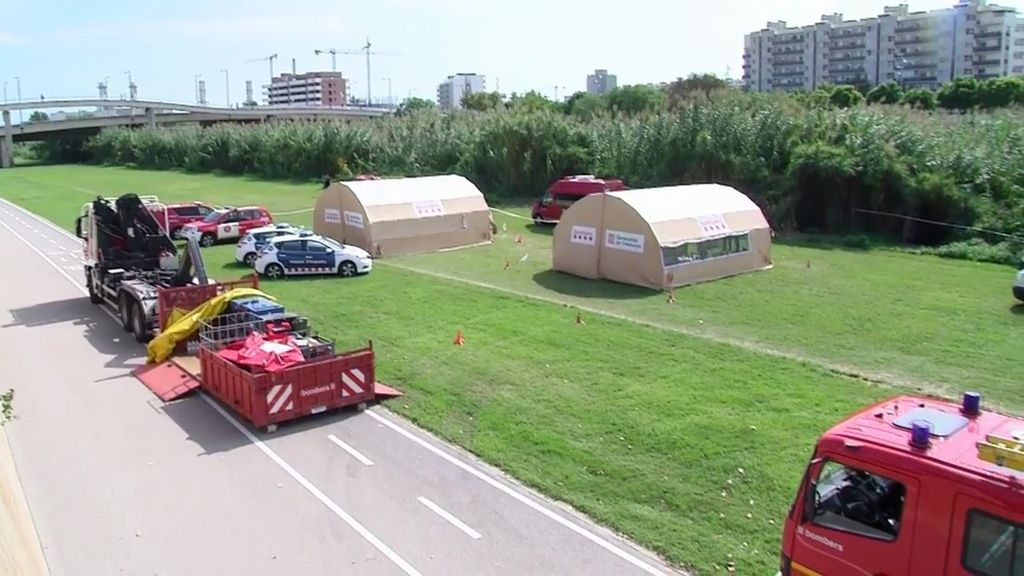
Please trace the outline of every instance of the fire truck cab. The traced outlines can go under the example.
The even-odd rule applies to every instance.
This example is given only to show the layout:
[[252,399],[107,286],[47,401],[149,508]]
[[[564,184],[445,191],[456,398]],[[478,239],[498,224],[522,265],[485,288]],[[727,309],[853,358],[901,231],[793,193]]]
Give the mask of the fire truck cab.
[[981,409],[981,395],[968,391],[961,405],[936,399],[904,396],[877,403],[833,427],[820,438],[786,520],[778,575],[787,576],[1024,576],[1024,420]]

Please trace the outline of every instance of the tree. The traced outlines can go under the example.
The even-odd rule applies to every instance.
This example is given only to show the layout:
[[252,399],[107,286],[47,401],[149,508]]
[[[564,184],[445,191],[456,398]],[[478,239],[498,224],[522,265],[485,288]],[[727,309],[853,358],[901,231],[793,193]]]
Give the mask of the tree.
[[0,427],[14,419],[13,407],[14,395],[14,391],[11,389],[0,395]]
[[504,107],[504,99],[502,95],[496,92],[478,92],[465,94],[461,101],[463,108],[468,110],[485,111],[489,111]]
[[533,90],[521,95],[515,94],[509,99],[508,108],[520,111],[547,111],[562,112],[562,105],[548,98],[535,90]]
[[680,78],[666,85],[665,89],[670,107],[674,107],[697,94],[703,95],[705,99],[710,100],[713,92],[730,89],[729,83],[713,74],[705,73],[701,74],[690,74],[686,79]]
[[915,109],[926,110],[928,111],[936,109],[937,104],[936,96],[934,92],[926,88],[915,88],[905,92],[901,101],[901,103]]
[[869,91],[866,96],[866,100],[868,104],[899,104],[903,99],[904,91],[900,84],[890,81],[879,85]]
[[433,109],[436,104],[432,101],[427,99],[416,97],[409,97],[401,102],[396,111],[396,116],[404,116],[419,110]]
[[957,77],[953,81],[942,86],[937,93],[937,99],[938,105],[947,110],[957,110],[964,112],[975,107],[978,102],[979,82],[974,77]]
[[1024,103],[1024,80],[1017,77],[1000,77],[989,79],[979,83],[976,98],[977,105],[982,108],[990,110],[996,108],[1008,107],[1012,105]]
[[602,111],[606,109],[607,105],[606,99],[599,95],[586,92],[576,92],[568,98],[564,104],[564,109],[566,113],[584,120],[589,120]]
[[863,103],[865,98],[857,88],[851,85],[840,85],[833,88],[829,94],[828,100],[831,105],[838,108],[848,108]]
[[612,110],[631,116],[645,112],[655,111],[664,107],[665,101],[665,94],[658,88],[646,85],[630,85],[617,88],[607,94],[608,107]]
[[28,122],[41,122],[50,120],[48,114],[42,111],[33,111],[29,117]]

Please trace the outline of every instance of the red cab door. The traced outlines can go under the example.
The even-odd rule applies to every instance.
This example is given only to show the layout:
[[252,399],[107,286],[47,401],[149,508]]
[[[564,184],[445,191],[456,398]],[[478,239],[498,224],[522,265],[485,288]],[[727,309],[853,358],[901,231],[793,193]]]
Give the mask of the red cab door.
[[990,500],[959,493],[955,499],[952,521],[949,530],[949,546],[944,574],[948,576],[1004,576],[1018,576],[1024,573],[1024,510],[1019,501],[1014,502],[1012,494],[1009,501]]
[[910,574],[912,546],[919,487],[916,479],[897,472],[838,455],[824,457],[812,467],[809,477],[814,483],[806,485],[804,502],[797,503],[796,524],[791,557],[793,576],[905,576]]

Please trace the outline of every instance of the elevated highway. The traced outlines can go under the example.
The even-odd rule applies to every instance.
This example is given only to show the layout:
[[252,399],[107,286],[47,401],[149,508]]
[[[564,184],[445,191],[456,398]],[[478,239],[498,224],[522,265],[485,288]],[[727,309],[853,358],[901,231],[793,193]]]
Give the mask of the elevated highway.
[[[74,136],[86,136],[94,134],[103,128],[117,126],[155,126],[182,123],[199,123],[205,125],[223,122],[263,122],[277,120],[325,120],[346,121],[384,116],[391,112],[386,109],[357,107],[271,106],[248,108],[230,108],[201,106],[169,102],[136,100],[84,99],[57,99],[59,100],[6,102],[0,105],[3,121],[2,136],[0,140],[0,168],[11,167],[15,142]],[[12,124],[10,112],[22,110],[74,109],[83,108],[113,109],[126,111],[71,119]]]

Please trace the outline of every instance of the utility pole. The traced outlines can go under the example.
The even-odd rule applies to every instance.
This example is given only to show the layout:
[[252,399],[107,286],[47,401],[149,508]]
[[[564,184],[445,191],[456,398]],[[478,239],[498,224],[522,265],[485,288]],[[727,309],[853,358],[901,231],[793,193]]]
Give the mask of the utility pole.
[[371,83],[370,60],[370,50],[371,44],[368,37],[367,38],[366,43],[363,49],[366,53],[367,73],[367,106],[370,107],[372,106],[371,92]]
[[558,102],[558,93],[559,89],[565,89],[565,87],[563,86],[556,86],[558,85],[554,86],[554,98],[555,102]]
[[128,78],[129,96],[129,100],[136,100],[136,87],[132,79],[131,71],[124,71]]
[[[20,103],[22,99],[21,91],[20,76],[16,76],[15,79],[16,81],[18,102]],[[23,111],[19,109],[19,124],[23,124]]]
[[328,52],[331,56],[332,72],[336,72],[336,60],[337,50],[333,48],[330,48],[325,50],[318,49],[314,50],[315,55],[320,55]]
[[199,80],[202,76],[202,74],[198,74],[194,76],[194,87],[197,106],[200,102],[199,87]]
[[7,89],[8,81],[4,81],[3,84],[3,100],[5,104],[7,103],[8,99],[7,93]]
[[231,108],[230,90],[229,73],[227,69],[221,69],[220,71],[224,73],[225,79],[226,101],[226,107]]

